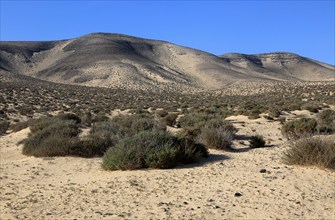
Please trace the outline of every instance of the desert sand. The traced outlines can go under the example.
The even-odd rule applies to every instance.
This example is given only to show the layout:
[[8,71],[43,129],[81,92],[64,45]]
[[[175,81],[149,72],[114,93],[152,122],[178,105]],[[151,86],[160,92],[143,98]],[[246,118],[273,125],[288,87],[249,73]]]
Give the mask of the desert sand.
[[[1,161],[1,184],[0,197],[1,219],[212,219],[335,219],[335,173],[315,167],[286,166],[281,160],[281,154],[286,148],[287,141],[281,135],[279,122],[267,120],[263,118],[251,120],[244,116],[232,116],[228,118],[239,130],[234,145],[236,152],[210,151],[210,157],[196,164],[179,166],[175,169],[163,170],[107,171],[102,170],[100,166],[101,158],[90,159],[71,157],[60,157],[40,158],[28,157],[21,154],[22,146],[16,143],[21,140],[29,133],[29,128],[21,131],[0,137]],[[247,137],[257,133],[263,135],[267,143],[267,148],[249,149]]]

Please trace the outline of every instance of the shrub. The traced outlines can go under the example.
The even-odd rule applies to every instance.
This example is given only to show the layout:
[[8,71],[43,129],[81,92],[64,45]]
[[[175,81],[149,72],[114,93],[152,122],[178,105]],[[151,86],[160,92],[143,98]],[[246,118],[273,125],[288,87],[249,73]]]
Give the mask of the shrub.
[[103,156],[103,155],[107,150],[109,148],[113,146],[114,146],[114,141],[110,139],[106,138],[97,138],[93,135],[89,135],[81,140],[78,140],[75,145],[74,144],[71,148],[70,154],[73,155],[77,156],[86,157]]
[[207,122],[206,122],[205,126],[200,129],[200,133],[198,137],[199,141],[206,146],[210,148],[219,149],[227,149],[231,148],[232,140],[234,135],[237,131],[237,130],[229,121],[221,120],[217,121],[215,120],[211,120]]
[[42,117],[42,118],[31,120],[29,122],[29,127],[31,132],[34,133],[44,129],[52,125],[53,124],[57,123],[60,120],[54,117]]
[[185,115],[179,119],[179,125],[182,127],[198,127],[200,126],[207,121],[208,121],[211,119],[216,118],[216,116],[211,114],[201,113],[192,113]]
[[163,131],[144,131],[133,136],[122,139],[116,146],[109,149],[104,155],[103,160],[102,167],[107,170],[115,170],[119,169],[124,170],[128,170],[146,168],[171,168],[175,166],[180,162],[187,163],[198,161],[202,157],[206,157],[208,153],[205,147],[201,145],[197,145],[191,141],[175,137],[168,133]]
[[92,124],[93,119],[91,118],[93,117],[91,113],[92,112],[85,112],[81,117],[82,124],[86,126],[91,126]]
[[81,121],[81,119],[77,116],[75,114],[69,113],[62,113],[54,117],[51,117],[49,116],[36,119],[30,120],[28,124],[29,124],[29,127],[32,133],[42,130],[48,127],[61,121],[72,121],[76,124],[79,124]]
[[335,131],[335,111],[330,109],[327,109],[317,114],[317,118],[318,124],[317,128],[320,133],[329,133],[327,134],[334,133]]
[[147,115],[141,114],[139,115],[128,115],[130,116],[123,115],[117,116],[112,119],[112,124],[118,128],[118,133],[121,137],[128,136],[132,136],[142,131],[157,130],[166,130],[166,127],[159,124],[151,117]]
[[81,121],[80,117],[72,113],[63,113],[56,116],[56,117],[61,120],[72,120],[76,122],[77,124],[81,123]]
[[170,126],[174,126],[176,124],[176,120],[178,116],[179,115],[175,113],[171,113],[167,115],[160,120],[163,124]]
[[4,120],[0,120],[0,134],[5,134],[9,127],[10,123],[10,122]]
[[297,139],[306,136],[315,134],[315,133],[317,129],[317,122],[315,119],[311,118],[302,118],[294,120],[287,122],[285,122],[282,127],[282,132],[285,137],[289,139]]
[[99,113],[93,117],[92,122],[94,123],[98,122],[109,121],[110,119],[105,113],[101,113],[101,112]]
[[261,113],[258,109],[255,109],[251,110],[248,114],[248,119],[256,119],[260,118],[259,114]]
[[95,123],[91,129],[89,135],[82,140],[82,147],[86,149],[89,148],[87,151],[91,151],[92,155],[94,154],[98,156],[102,156],[106,150],[110,147],[114,146],[118,141],[120,138],[119,132],[119,128],[111,123],[109,122],[98,122],[100,123]]
[[264,136],[258,135],[254,135],[256,136],[252,136],[250,141],[249,141],[251,149],[252,148],[257,148],[264,147],[265,145],[265,141],[263,137]]
[[307,104],[303,104],[301,107],[302,110],[307,110],[314,113],[317,113],[319,108],[316,104],[310,103],[305,103]]
[[314,137],[303,138],[301,139],[290,143],[288,150],[284,153],[283,158],[284,162],[288,164],[307,165],[313,165],[328,168],[335,169],[335,136],[316,136]]
[[157,112],[156,110],[156,115],[160,117],[164,117],[168,115],[168,112],[164,110],[158,110]]
[[28,127],[29,125],[28,126],[28,121],[23,121],[25,122],[18,122],[14,124],[11,126],[12,132],[17,132],[22,130]]
[[26,155],[30,155],[38,157],[49,156],[64,156],[76,153],[70,150],[75,147],[79,140],[77,136],[80,131],[77,125],[72,121],[58,121],[51,125],[40,130],[36,131],[30,135],[28,137],[24,142],[24,146],[22,152]]
[[274,118],[278,118],[281,114],[281,111],[277,108],[269,108],[268,111],[269,116]]

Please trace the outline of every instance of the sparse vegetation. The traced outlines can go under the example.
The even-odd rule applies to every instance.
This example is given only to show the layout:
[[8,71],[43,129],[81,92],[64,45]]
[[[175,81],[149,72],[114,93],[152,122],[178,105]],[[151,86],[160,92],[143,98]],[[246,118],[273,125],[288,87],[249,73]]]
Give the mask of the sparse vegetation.
[[301,107],[301,109],[306,110],[307,110],[313,113],[317,113],[319,110],[319,108],[316,104],[312,103],[306,103],[305,105],[304,103]]
[[206,157],[208,153],[205,147],[188,140],[175,137],[168,133],[163,131],[145,131],[121,140],[116,146],[109,149],[104,155],[103,159],[102,168],[109,170],[117,170],[115,169],[128,170],[146,168],[171,168],[175,166],[179,163],[185,163],[196,162],[202,157]]
[[34,132],[28,136],[28,138],[24,141],[23,154],[28,155],[39,157],[54,156],[58,156],[75,155],[74,149],[79,140],[77,136],[80,131],[78,125],[72,121],[66,121],[58,119],[59,120],[54,120],[52,124],[51,123],[47,126],[39,127],[39,129],[34,130]]
[[323,111],[319,113],[318,112],[317,119],[318,123],[317,128],[319,132],[319,133],[323,133],[330,134],[335,132],[335,111],[330,109],[327,109]]
[[284,154],[283,158],[284,162],[288,164],[305,165],[309,165],[318,166],[326,168],[335,169],[335,136],[315,136],[313,137],[303,138],[289,144],[289,148]]
[[253,148],[260,148],[265,146],[265,141],[262,135],[258,135],[258,134],[254,136],[251,136],[251,138],[249,142],[250,143],[250,147]]
[[220,149],[230,149],[232,144],[232,141],[233,137],[237,130],[236,129],[230,122],[223,120],[215,121],[217,120],[209,120],[211,121],[205,123],[205,126],[200,129],[200,133],[198,138],[200,142],[209,148]]
[[282,132],[285,137],[289,139],[297,139],[303,137],[312,135],[316,133],[317,129],[317,121],[313,118],[299,118],[301,119],[297,119],[287,122],[285,122],[282,127]]
[[0,135],[6,133],[7,129],[8,130],[10,123],[9,121],[1,120],[0,121]]

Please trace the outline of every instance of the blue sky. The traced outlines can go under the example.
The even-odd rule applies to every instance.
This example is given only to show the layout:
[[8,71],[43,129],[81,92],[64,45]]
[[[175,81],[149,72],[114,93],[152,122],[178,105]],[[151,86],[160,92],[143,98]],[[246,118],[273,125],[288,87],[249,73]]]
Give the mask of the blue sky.
[[141,37],[168,41],[173,43],[206,51],[218,55],[233,52],[251,54],[280,51],[291,52],[334,65],[335,61],[334,55],[335,9],[334,1],[200,1],[84,1],[13,1],[1,0],[1,41],[27,41],[69,39],[93,32],[106,32],[126,34]]

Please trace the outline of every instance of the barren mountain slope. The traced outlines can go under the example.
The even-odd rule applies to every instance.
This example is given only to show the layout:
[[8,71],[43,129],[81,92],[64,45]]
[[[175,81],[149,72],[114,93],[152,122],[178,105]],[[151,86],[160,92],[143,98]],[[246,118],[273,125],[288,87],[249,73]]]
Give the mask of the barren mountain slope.
[[229,54],[220,57],[201,51],[172,44],[167,42],[151,40],[116,34],[95,33],[78,38],[60,41],[40,42],[0,42],[0,73],[9,72],[15,74],[21,74],[56,82],[93,86],[135,88],[148,88],[152,87],[182,89],[202,88],[207,89],[218,89],[230,84],[248,81],[289,80],[326,81],[334,79],[334,67],[292,54],[282,53],[275,53],[255,55]]
[[225,54],[221,56],[224,60],[234,65],[245,69],[256,74],[256,73],[275,78],[285,80],[292,80],[315,81],[327,81],[334,80],[335,78],[334,66],[333,66],[316,61],[291,53],[278,52],[276,53],[268,53],[253,55],[239,54],[235,53],[229,54]]

